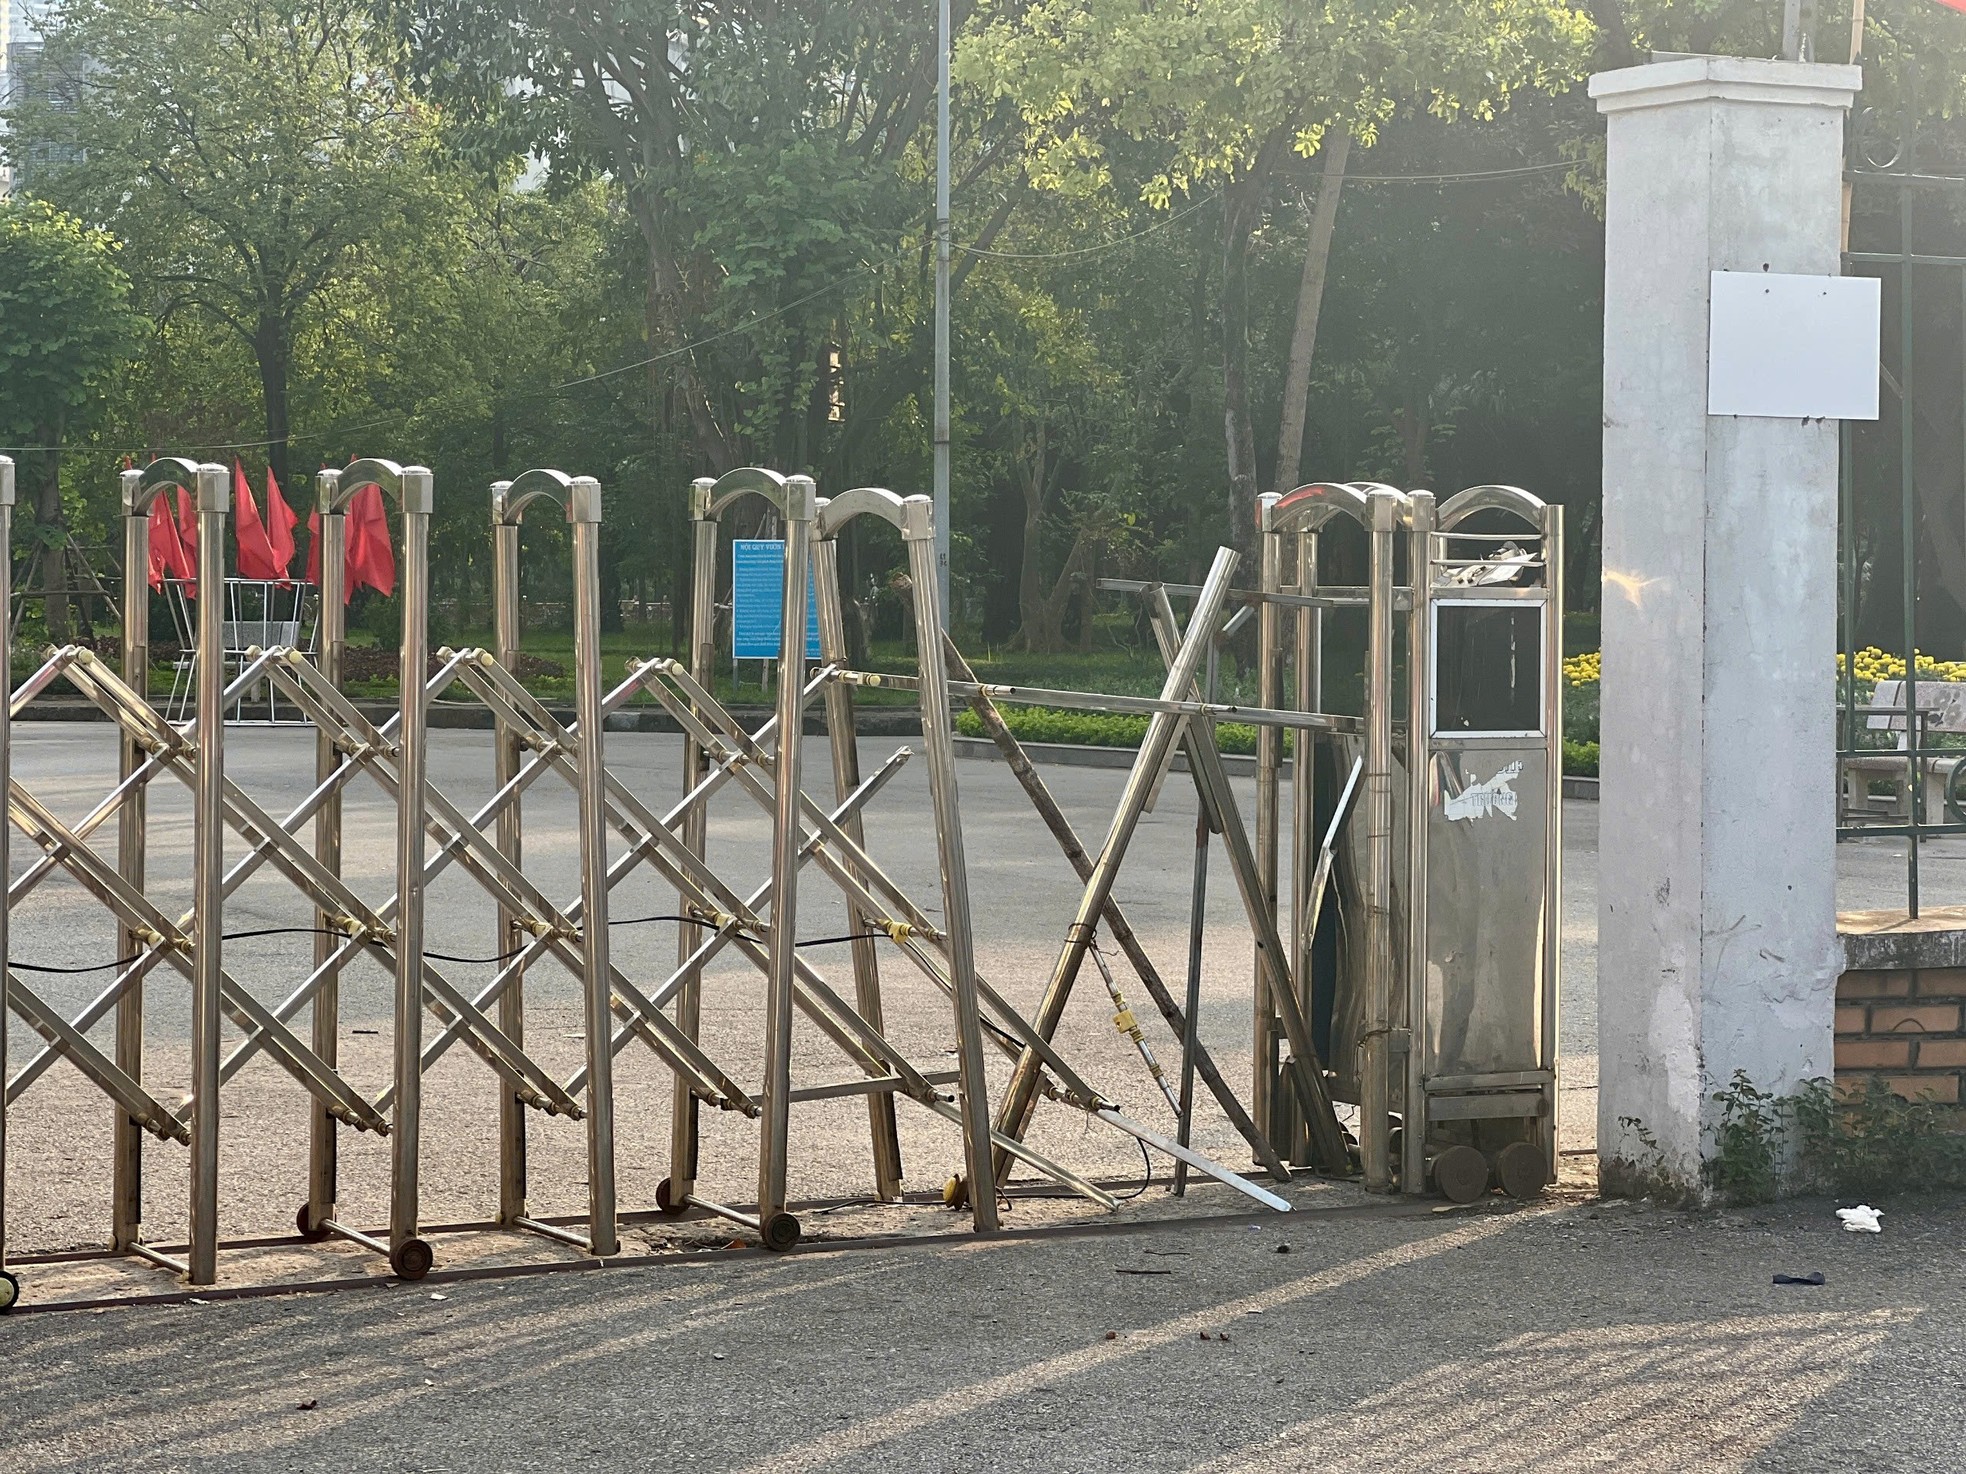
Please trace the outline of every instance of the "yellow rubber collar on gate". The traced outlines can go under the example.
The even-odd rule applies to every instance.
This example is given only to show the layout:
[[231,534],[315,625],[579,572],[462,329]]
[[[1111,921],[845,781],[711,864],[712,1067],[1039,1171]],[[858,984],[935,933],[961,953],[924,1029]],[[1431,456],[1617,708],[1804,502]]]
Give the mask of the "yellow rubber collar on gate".
[[884,928],[891,939],[898,943],[906,941],[914,935],[916,929],[907,922],[893,920],[889,920],[884,923]]

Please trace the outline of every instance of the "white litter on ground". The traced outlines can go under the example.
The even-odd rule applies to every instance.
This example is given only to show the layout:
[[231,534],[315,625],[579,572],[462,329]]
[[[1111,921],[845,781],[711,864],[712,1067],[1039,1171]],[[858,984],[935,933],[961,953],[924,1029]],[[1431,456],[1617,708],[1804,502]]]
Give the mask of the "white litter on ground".
[[1836,1211],[1844,1229],[1851,1232],[1881,1233],[1880,1211],[1865,1205],[1849,1208],[1841,1208]]

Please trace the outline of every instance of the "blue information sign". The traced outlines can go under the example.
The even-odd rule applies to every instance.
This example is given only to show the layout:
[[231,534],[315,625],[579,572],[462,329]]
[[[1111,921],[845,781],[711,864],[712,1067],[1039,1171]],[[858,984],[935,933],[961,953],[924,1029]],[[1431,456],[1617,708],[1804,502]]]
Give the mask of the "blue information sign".
[[[732,546],[733,580],[733,659],[776,659],[781,655],[785,542],[777,539],[733,539]],[[809,563],[807,600],[806,659],[817,660],[820,655],[816,594]]]

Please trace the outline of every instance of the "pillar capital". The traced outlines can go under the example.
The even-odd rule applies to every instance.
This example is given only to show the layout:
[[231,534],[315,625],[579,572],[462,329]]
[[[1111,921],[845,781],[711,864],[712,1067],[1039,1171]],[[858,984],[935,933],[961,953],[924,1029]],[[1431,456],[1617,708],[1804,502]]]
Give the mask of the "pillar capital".
[[1848,110],[1862,86],[1862,67],[1725,56],[1688,55],[1665,58],[1646,65],[1599,73],[1589,79],[1589,92],[1601,113],[1610,114],[1643,109],[1715,102],[1755,103]]

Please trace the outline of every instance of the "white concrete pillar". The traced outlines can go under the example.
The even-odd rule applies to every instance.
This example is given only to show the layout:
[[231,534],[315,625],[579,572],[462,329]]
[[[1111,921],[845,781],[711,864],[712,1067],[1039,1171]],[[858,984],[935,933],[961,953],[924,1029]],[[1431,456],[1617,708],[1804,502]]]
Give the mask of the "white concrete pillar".
[[1599,944],[1599,1153],[1606,1191],[1697,1190],[1718,1113],[1712,1098],[1741,1069],[1761,1088],[1787,1094],[1806,1078],[1831,1075],[1835,977],[1834,684],[1838,455],[1835,423],[1707,414],[1709,290],[1713,270],[1838,275],[1843,122],[1861,78],[1857,67],[1696,56],[1596,75],[1589,90],[1608,120],[1605,317],[1602,788]]

